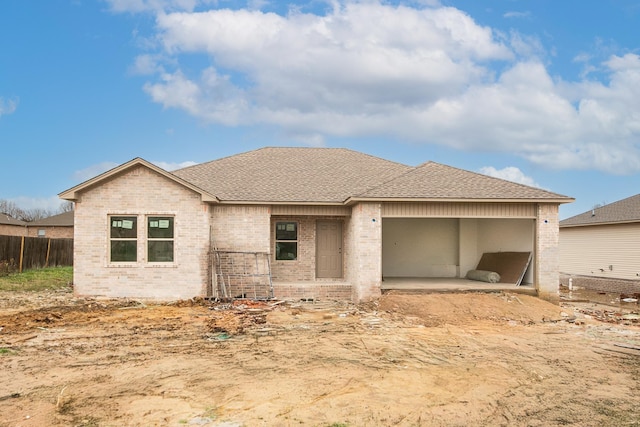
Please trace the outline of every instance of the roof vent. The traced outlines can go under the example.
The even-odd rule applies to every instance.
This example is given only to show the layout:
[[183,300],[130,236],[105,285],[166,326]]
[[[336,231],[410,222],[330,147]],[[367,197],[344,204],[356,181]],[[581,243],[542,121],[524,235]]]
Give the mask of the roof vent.
[[594,217],[595,215],[595,209],[592,209],[591,216]]

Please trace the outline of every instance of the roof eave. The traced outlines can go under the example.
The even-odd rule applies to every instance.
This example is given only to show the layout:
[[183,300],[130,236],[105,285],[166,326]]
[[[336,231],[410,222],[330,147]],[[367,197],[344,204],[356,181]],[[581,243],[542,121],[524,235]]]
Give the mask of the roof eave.
[[609,221],[593,222],[588,223],[568,224],[564,224],[560,223],[558,228],[567,228],[586,227],[591,226],[614,225],[627,224],[636,223],[640,223],[640,219],[634,219],[630,220]]
[[270,201],[248,200],[226,200],[222,199],[217,201],[218,204],[225,205],[272,205],[315,206],[344,206],[343,202],[314,201]]
[[534,198],[526,199],[504,198],[432,198],[434,197],[426,198],[374,197],[351,197],[344,201],[345,206],[361,202],[453,202],[458,203],[462,202],[469,203],[552,203],[564,204],[573,202],[576,199],[570,198],[552,198],[548,199]]
[[58,194],[59,198],[70,201],[76,201],[80,192],[92,187],[107,179],[111,178],[127,170],[137,166],[144,166],[165,177],[199,194],[203,202],[218,203],[219,199],[214,195],[211,194],[157,166],[143,159],[138,157],[94,177]]

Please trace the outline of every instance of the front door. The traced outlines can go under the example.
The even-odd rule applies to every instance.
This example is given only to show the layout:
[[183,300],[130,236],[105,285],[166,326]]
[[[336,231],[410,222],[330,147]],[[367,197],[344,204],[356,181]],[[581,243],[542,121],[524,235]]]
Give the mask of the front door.
[[342,222],[338,221],[317,221],[316,243],[316,274],[318,278],[341,278],[343,275],[342,246],[343,242],[342,229]]

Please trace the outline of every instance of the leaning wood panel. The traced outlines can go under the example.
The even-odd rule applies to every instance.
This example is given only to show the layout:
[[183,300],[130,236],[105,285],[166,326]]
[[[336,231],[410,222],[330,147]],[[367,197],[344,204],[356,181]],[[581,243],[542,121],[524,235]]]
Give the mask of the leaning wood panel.
[[476,269],[493,272],[497,272],[500,276],[500,283],[510,283],[520,285],[531,259],[531,252],[498,252],[494,253],[484,253],[481,258]]

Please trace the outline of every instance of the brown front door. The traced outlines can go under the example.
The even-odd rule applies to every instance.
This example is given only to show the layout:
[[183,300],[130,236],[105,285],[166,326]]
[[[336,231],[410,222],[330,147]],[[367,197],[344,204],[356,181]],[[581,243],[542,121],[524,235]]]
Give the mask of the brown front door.
[[317,221],[316,243],[316,274],[318,278],[340,278],[343,276],[342,247],[343,242],[342,229],[342,222],[338,221]]

